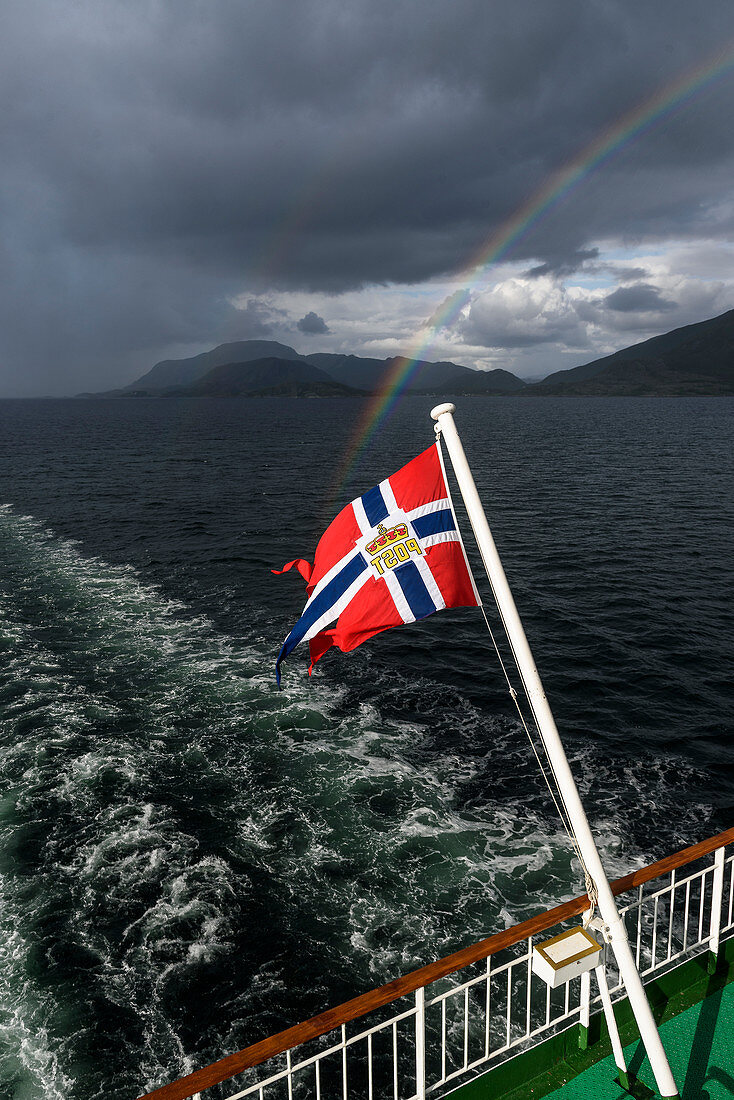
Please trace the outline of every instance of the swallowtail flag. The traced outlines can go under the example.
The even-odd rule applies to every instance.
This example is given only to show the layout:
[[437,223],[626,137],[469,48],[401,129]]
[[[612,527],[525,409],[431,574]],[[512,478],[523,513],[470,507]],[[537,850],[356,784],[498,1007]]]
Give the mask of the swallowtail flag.
[[333,520],[317,545],[313,564],[303,559],[294,560],[273,573],[282,573],[296,567],[307,583],[307,600],[303,613],[283,643],[276,662],[276,678],[280,684],[280,664],[302,641],[309,641],[311,661],[309,671],[332,645],[348,652],[379,632],[424,618],[438,610],[461,606],[477,606],[480,602],[467,561],[447,485],[438,442],[388,478],[348,504]]

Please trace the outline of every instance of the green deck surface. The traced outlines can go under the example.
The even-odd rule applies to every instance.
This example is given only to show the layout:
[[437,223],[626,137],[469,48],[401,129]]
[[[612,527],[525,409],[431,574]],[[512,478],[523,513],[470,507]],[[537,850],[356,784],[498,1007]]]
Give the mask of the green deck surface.
[[[731,1100],[734,1096],[734,983],[724,987],[665,1023],[659,1029],[683,1100]],[[546,1096],[546,1100],[624,1100],[631,1095],[614,1083],[616,1069],[613,1059],[609,1057],[597,1063],[560,1088]],[[654,1081],[649,1064],[638,1041],[625,1046],[625,1057],[629,1070],[650,1089],[654,1089]]]

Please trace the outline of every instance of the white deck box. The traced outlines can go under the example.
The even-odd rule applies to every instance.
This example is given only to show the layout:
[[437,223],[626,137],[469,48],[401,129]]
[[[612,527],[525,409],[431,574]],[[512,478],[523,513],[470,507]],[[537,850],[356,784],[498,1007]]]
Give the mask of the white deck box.
[[554,937],[534,947],[532,955],[532,970],[552,988],[560,986],[572,979],[596,967],[603,961],[604,949],[587,930],[580,926],[569,929]]

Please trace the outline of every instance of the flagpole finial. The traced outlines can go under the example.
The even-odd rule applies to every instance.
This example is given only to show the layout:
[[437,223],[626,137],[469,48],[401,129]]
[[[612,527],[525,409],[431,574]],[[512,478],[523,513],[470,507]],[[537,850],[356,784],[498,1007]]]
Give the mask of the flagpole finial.
[[430,414],[433,419],[437,421],[442,414],[453,414],[456,410],[456,406],[452,403],[448,402],[436,406],[432,409]]

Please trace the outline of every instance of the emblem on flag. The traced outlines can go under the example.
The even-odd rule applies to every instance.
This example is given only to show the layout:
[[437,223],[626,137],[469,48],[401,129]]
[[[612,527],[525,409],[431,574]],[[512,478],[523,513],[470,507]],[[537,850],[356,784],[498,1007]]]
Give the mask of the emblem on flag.
[[313,565],[300,558],[273,572],[282,573],[296,567],[307,583],[307,601],[302,615],[284,642],[276,662],[276,678],[280,684],[280,664],[302,641],[309,641],[311,661],[309,671],[333,644],[346,653],[383,630],[425,618],[437,610],[461,606],[478,606],[480,602],[464,550],[445,477],[440,448],[438,442],[388,478],[343,508],[326,530],[316,549]]

